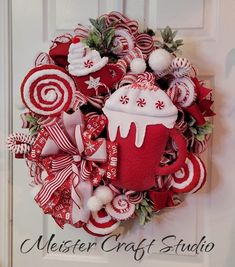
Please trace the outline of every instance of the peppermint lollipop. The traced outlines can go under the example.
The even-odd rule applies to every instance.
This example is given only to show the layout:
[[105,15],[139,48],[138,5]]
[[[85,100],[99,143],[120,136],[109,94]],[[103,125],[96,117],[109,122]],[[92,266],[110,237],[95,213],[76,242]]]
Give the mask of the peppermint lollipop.
[[75,84],[71,77],[67,74],[65,70],[61,68],[54,65],[43,65],[34,68],[27,74],[21,86],[21,96],[24,103],[27,108],[33,112],[39,115],[50,115],[55,116],[63,111],[67,111],[72,103],[73,99],[76,89]]
[[99,210],[101,211],[96,212],[92,212],[91,215],[89,222],[84,226],[83,227],[85,231],[92,235],[101,237],[109,234],[115,230],[120,224],[120,222],[119,222],[114,219],[108,214],[106,212],[104,209]]
[[195,155],[191,153],[190,153],[186,161],[185,166],[178,171],[172,175],[173,179],[172,188],[171,186],[172,191],[176,192],[177,193],[194,193],[200,189],[204,184],[206,180],[206,171],[205,166],[201,159]]
[[108,214],[115,219],[119,221],[122,221],[127,219],[131,217],[133,214],[135,210],[135,204],[131,203],[125,195],[117,195],[112,201],[106,205],[105,209]]

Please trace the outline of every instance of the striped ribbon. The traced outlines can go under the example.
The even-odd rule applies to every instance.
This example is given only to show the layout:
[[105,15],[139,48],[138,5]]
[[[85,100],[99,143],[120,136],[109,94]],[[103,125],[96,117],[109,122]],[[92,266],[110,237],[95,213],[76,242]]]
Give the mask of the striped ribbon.
[[[48,179],[42,187],[35,199],[41,207],[47,204],[50,199],[55,191],[64,183],[67,178],[73,176],[73,182],[72,189],[74,193],[78,191],[78,185],[76,181],[79,181],[79,185],[84,182],[89,182],[90,186],[92,187],[91,183],[89,179],[94,167],[96,167],[96,165],[93,161],[92,155],[83,159],[81,156],[83,152],[85,153],[84,141],[83,138],[81,125],[77,125],[75,131],[75,135],[77,147],[72,144],[63,131],[57,122],[53,126],[49,126],[45,127],[47,131],[52,139],[62,151],[66,153],[65,155],[56,158],[52,160],[52,171],[54,175],[53,179]],[[98,147],[94,148],[93,154],[96,154],[100,152],[101,144],[102,139],[98,139]],[[99,157],[103,160],[106,159],[106,154]],[[74,200],[77,206],[81,208],[79,203]],[[103,147],[101,153],[106,153],[106,148],[104,151]],[[89,134],[85,137],[88,138]],[[78,200],[77,196],[75,200]]]

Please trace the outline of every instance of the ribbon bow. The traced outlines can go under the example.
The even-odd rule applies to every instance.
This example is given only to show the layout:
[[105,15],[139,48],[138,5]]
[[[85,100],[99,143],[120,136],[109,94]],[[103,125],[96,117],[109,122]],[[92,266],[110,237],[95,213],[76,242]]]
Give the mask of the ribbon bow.
[[[106,143],[105,139],[101,138],[94,140],[91,138],[97,138],[104,128],[105,126],[105,117],[102,115],[94,115],[89,117],[85,117],[86,123],[86,129],[84,132],[84,125],[80,124],[75,126],[74,137],[73,142],[71,142],[58,122],[50,126],[46,126],[45,128],[51,138],[61,151],[64,154],[57,157],[54,157],[51,163],[51,170],[53,174],[53,178],[47,180],[35,198],[36,202],[43,208],[49,201],[58,188],[70,177],[72,177],[71,197],[72,201],[72,207],[71,218],[73,225],[80,221],[85,222],[85,223],[89,220],[90,212],[86,205],[88,199],[92,194],[93,187],[91,182],[91,178],[98,181],[101,179],[105,172],[105,171],[98,166],[94,161],[99,162],[103,162],[107,161]],[[67,115],[66,119],[70,119]],[[65,121],[64,126],[67,125]]]
[[216,115],[215,114],[211,109],[213,102],[211,99],[207,99],[208,95],[210,95],[212,90],[203,86],[203,85],[196,77],[191,79],[193,81],[195,86],[195,90],[197,94],[197,98],[196,102],[189,107],[186,108],[186,109],[196,120],[198,125],[203,125],[206,121],[205,122],[205,117],[208,117]]

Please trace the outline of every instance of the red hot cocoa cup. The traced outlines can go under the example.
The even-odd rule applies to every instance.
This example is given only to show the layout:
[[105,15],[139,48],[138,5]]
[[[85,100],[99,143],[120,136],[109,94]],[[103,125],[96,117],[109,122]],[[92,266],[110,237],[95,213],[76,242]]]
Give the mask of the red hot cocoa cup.
[[[166,93],[152,83],[141,81],[134,84],[122,87],[119,89],[107,100],[103,110],[108,119],[108,128],[109,140],[118,142],[118,168],[117,179],[112,181],[112,184],[120,188],[138,191],[148,190],[155,185],[155,175],[165,175],[176,172],[183,166],[187,155],[186,142],[184,138],[174,127],[178,111]],[[178,156],[175,162],[170,165],[164,166],[160,166],[160,162],[169,138],[173,139],[178,147]]]

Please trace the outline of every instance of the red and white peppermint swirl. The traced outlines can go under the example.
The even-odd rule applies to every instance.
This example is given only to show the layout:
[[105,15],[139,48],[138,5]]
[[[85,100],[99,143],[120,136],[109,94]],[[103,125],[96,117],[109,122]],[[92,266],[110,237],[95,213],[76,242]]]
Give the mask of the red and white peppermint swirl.
[[87,224],[83,227],[85,231],[92,235],[101,237],[107,235],[111,233],[117,228],[118,228],[120,224],[121,223],[111,217],[104,209],[99,210],[101,211],[96,212],[92,212],[89,220]]
[[156,101],[155,105],[156,109],[162,110],[165,106],[164,102],[159,100],[157,101]]
[[126,196],[130,203],[135,204],[136,204],[140,203],[143,199],[144,197],[143,192],[138,192],[131,190],[129,190],[125,192],[125,196]]
[[149,56],[152,51],[153,51],[154,47],[154,43],[153,38],[149,35],[145,33],[140,33],[142,34],[138,34],[136,38],[136,47],[137,47],[141,50],[143,54]]
[[170,93],[170,91],[179,90],[179,93],[177,101],[180,106],[185,107],[189,107],[195,100],[197,95],[195,90],[195,86],[191,79],[188,77],[184,77],[180,78],[177,78],[172,81],[168,90]]
[[44,65],[32,69],[26,76],[21,86],[21,95],[23,102],[28,109],[37,114],[46,116],[50,115],[53,116],[57,115],[63,111],[67,111],[72,104],[76,88],[75,84],[72,78],[67,74],[65,70],[57,66],[49,65]]
[[35,60],[35,67],[43,65],[55,65],[55,63],[53,59],[46,53],[44,52],[40,52],[42,53],[39,53]]
[[125,95],[123,96],[121,96],[120,101],[122,104],[128,104],[129,102],[129,98]]
[[15,134],[10,134],[7,139],[7,143],[8,149],[12,152],[16,154],[26,154],[30,152],[31,148],[35,141],[35,137],[22,133],[13,133]]
[[146,104],[146,100],[143,98],[138,98],[136,102],[138,107],[144,107]]
[[127,219],[131,217],[133,214],[135,210],[135,204],[131,203],[125,195],[117,195],[112,201],[106,205],[105,209],[108,214],[113,218],[119,221],[122,221]]
[[171,66],[173,73],[173,74],[176,78],[181,77],[183,77],[189,75],[192,69],[192,66],[188,59],[184,58],[181,58],[177,57],[172,60]]
[[171,186],[172,191],[176,192],[177,193],[194,193],[200,189],[204,184],[206,180],[206,169],[204,164],[201,159],[192,153],[191,152],[188,156],[188,157],[184,166],[178,171],[176,173],[172,174],[173,179],[172,188]]

